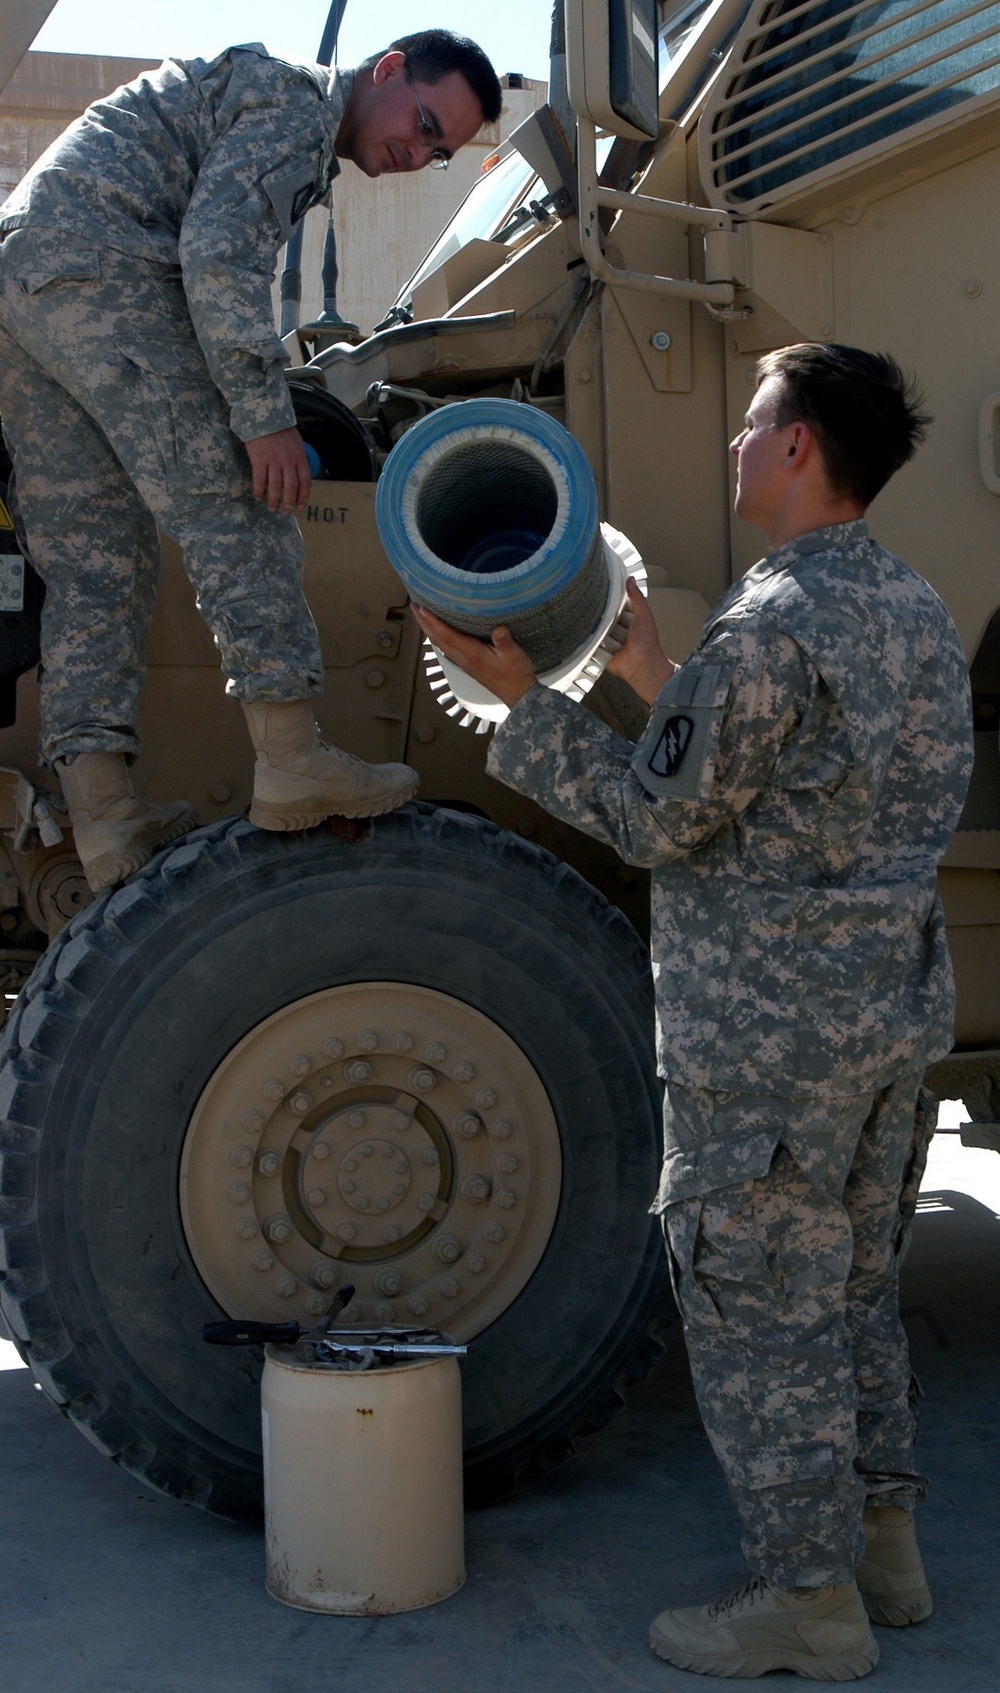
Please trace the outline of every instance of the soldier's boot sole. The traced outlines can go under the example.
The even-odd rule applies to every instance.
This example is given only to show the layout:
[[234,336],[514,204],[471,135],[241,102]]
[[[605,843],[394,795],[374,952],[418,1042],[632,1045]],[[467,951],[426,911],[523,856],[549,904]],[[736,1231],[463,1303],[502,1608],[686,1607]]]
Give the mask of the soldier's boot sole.
[[353,799],[347,796],[326,800],[309,795],[283,801],[269,800],[254,796],[248,813],[249,821],[256,827],[277,832],[309,829],[317,826],[330,817],[337,816],[351,819],[380,816],[394,810],[415,796],[419,786],[419,777],[410,772],[411,779],[376,797]]
[[855,1576],[869,1618],[879,1626],[904,1627],[925,1620],[932,1614],[933,1604],[916,1539],[912,1513],[897,1507],[870,1507],[864,1513],[865,1552]]
[[746,1590],[720,1605],[664,1612],[652,1622],[649,1643],[657,1654],[681,1669],[723,1678],[757,1678],[778,1670],[816,1681],[845,1682],[863,1678],[876,1667],[880,1655],[857,1589],[853,1584],[817,1590],[815,1597],[780,1592],[758,1578]]
[[[95,822],[88,828],[75,828],[75,840],[87,882],[93,892],[98,893],[126,880],[144,866],[159,850],[198,826],[200,820],[196,808],[178,802],[174,805],[152,808],[159,816],[135,821],[134,828],[118,823],[104,825]],[[94,855],[81,851],[81,837],[112,836],[103,850]]]

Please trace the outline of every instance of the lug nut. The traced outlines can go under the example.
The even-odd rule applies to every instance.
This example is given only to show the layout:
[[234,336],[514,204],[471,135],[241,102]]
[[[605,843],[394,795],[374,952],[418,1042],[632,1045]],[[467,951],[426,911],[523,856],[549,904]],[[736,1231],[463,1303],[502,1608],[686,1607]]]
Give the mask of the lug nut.
[[515,1154],[506,1154],[498,1159],[498,1166],[501,1171],[509,1174],[515,1172],[519,1166],[519,1160]]
[[285,1090],[284,1084],[279,1079],[272,1079],[265,1084],[262,1091],[267,1099],[274,1101],[279,1101],[284,1098]]
[[439,1155],[437,1151],[434,1147],[426,1147],[421,1154],[421,1161],[428,1166],[433,1166],[438,1164],[439,1160]]
[[447,1049],[441,1042],[431,1042],[424,1048],[424,1055],[428,1062],[436,1065],[442,1063],[447,1055]]
[[360,1148],[361,1156],[367,1159],[372,1157],[375,1149],[371,1143],[365,1143]]
[[313,1146],[311,1150],[311,1156],[319,1160],[324,1160],[330,1156],[330,1148],[328,1144],[319,1140]]
[[348,1222],[344,1222],[338,1226],[336,1233],[338,1238],[345,1242],[350,1242],[356,1237],[356,1228]]
[[262,1273],[270,1270],[273,1266],[275,1261],[273,1255],[265,1249],[260,1249],[253,1257],[251,1261],[254,1270]]
[[480,1253],[474,1252],[467,1255],[465,1259],[465,1267],[470,1273],[479,1274],[486,1268],[486,1258]]
[[283,1298],[291,1298],[298,1291],[298,1283],[292,1275],[282,1275],[274,1284],[276,1293]]
[[326,1202],[327,1194],[323,1189],[315,1188],[309,1191],[307,1195],[307,1201],[311,1208],[319,1208]]
[[384,1326],[391,1325],[394,1320],[394,1309],[392,1305],[387,1303],[378,1303],[374,1308],[374,1315],[376,1323]]
[[428,1092],[434,1088],[436,1079],[432,1071],[421,1067],[417,1067],[410,1071],[408,1078],[409,1085],[418,1092]]
[[433,1194],[425,1192],[418,1197],[417,1204],[419,1209],[423,1212],[428,1212],[432,1209],[435,1202]]
[[397,1132],[404,1132],[411,1127],[412,1120],[406,1112],[398,1111],[394,1114],[393,1121],[393,1125]]
[[484,1230],[486,1239],[495,1244],[501,1242],[505,1237],[505,1230],[502,1224],[498,1222],[493,1222]]
[[446,1298],[451,1299],[457,1297],[461,1290],[461,1285],[455,1277],[447,1277],[440,1285],[440,1290]]
[[483,1109],[491,1109],[496,1105],[498,1096],[494,1090],[490,1088],[481,1088],[476,1095],[476,1101]]
[[251,1134],[257,1134],[262,1130],[265,1120],[263,1114],[257,1111],[253,1111],[246,1114],[243,1120],[243,1127]]
[[229,1189],[229,1198],[235,1204],[245,1204],[250,1200],[252,1191],[250,1185],[246,1182],[241,1181],[232,1183]]
[[501,1207],[505,1209],[509,1209],[514,1207],[516,1203],[516,1196],[514,1192],[508,1189],[500,1191],[498,1198],[498,1202]]
[[286,1216],[278,1215],[267,1220],[264,1225],[264,1232],[268,1239],[277,1244],[283,1244],[291,1238],[294,1231],[291,1222]]
[[359,1129],[364,1126],[366,1119],[366,1115],[363,1110],[357,1109],[349,1112],[347,1118],[348,1126],[353,1129]]
[[400,1054],[407,1054],[412,1050],[414,1043],[413,1037],[407,1031],[400,1031],[392,1038],[392,1046],[394,1051]]
[[309,1074],[314,1066],[312,1060],[308,1055],[302,1054],[298,1054],[291,1062],[289,1067],[292,1074],[301,1078]]
[[454,1120],[454,1128],[456,1133],[464,1139],[470,1139],[476,1136],[483,1128],[482,1120],[474,1113],[465,1112],[458,1115]]
[[333,1287],[337,1282],[339,1275],[337,1268],[331,1263],[322,1260],[313,1264],[309,1272],[309,1279],[314,1286],[321,1289],[328,1289]]
[[392,1298],[398,1295],[402,1289],[403,1279],[399,1271],[394,1268],[387,1268],[378,1272],[374,1278],[373,1283],[375,1291],[384,1296]]
[[259,1155],[257,1162],[258,1173],[266,1177],[273,1177],[281,1170],[281,1157],[275,1150],[269,1149]]
[[507,1119],[499,1118],[491,1126],[490,1132],[493,1137],[497,1139],[502,1140],[509,1138],[512,1132],[512,1125]]
[[400,1229],[394,1224],[388,1224],[382,1231],[382,1238],[385,1243],[394,1243],[400,1239]]
[[235,1149],[231,1155],[231,1162],[238,1167],[249,1167],[253,1161],[253,1152],[251,1148],[246,1146],[240,1146]]
[[425,1295],[421,1294],[417,1294],[409,1300],[409,1309],[412,1315],[420,1317],[426,1315],[429,1309],[429,1301]]
[[454,1263],[461,1255],[462,1249],[459,1241],[454,1235],[444,1234],[437,1236],[431,1248],[432,1255],[441,1263]]
[[288,1109],[293,1113],[301,1116],[306,1114],[311,1109],[313,1102],[312,1096],[305,1090],[298,1090],[287,1099]]
[[241,1239],[246,1240],[251,1240],[258,1234],[258,1227],[256,1221],[250,1217],[245,1217],[240,1219],[236,1229],[237,1236]]
[[342,1056],[344,1049],[342,1041],[336,1038],[329,1038],[323,1043],[322,1052],[326,1059],[331,1060],[336,1060]]
[[319,1294],[312,1294],[305,1300],[305,1308],[308,1314],[317,1317],[324,1316],[329,1308],[329,1301]]
[[345,1075],[348,1080],[355,1083],[363,1083],[368,1081],[372,1074],[372,1066],[366,1059],[354,1059],[345,1064]]
[[371,1052],[376,1050],[379,1044],[379,1036],[376,1031],[369,1029],[364,1031],[358,1036],[357,1045],[360,1050],[366,1052]]
[[490,1191],[489,1183],[482,1175],[473,1175],[465,1179],[461,1185],[461,1191],[463,1195],[470,1203],[479,1204],[488,1199]]
[[463,1061],[455,1066],[454,1073],[455,1079],[461,1083],[467,1083],[473,1079],[475,1075],[475,1068],[469,1061]]

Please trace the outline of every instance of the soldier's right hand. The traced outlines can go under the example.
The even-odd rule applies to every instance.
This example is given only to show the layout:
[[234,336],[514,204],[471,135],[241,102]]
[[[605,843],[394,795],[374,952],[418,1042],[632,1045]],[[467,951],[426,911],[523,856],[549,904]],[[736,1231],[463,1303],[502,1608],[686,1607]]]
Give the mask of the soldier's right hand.
[[252,470],[254,498],[266,503],[270,511],[287,515],[304,506],[310,492],[311,478],[302,438],[295,426],[244,442]]

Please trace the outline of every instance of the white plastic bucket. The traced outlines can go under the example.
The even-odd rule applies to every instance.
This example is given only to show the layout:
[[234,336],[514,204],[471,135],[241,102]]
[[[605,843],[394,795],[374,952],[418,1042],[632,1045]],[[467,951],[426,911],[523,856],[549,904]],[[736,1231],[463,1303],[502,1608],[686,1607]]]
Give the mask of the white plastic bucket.
[[353,1373],[297,1361],[289,1347],[267,1346],[261,1387],[266,1519],[266,1586],[272,1597],[298,1608],[340,1615],[391,1614],[430,1605],[457,1591],[465,1583],[460,1372],[455,1357],[434,1358]]

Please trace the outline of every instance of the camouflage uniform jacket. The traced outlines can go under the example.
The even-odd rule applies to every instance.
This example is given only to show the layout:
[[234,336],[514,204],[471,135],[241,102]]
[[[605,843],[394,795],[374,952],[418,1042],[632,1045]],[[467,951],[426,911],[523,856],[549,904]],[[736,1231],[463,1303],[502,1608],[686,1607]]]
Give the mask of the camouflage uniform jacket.
[[537,685],[519,702],[493,739],[490,772],[616,849],[627,862],[653,867],[651,919],[660,1069],[672,1082],[726,1092],[797,1097],[850,1095],[878,1089],[949,1050],[952,1041],[953,982],[934,870],[958,819],[971,765],[970,684],[958,634],[943,604],[926,582],[876,543],[862,520],[811,532],[770,553],[730,590],[708,618],[698,648],[661,690],[642,739],[635,747],[564,696]]
[[189,311],[213,379],[229,404],[232,429],[245,440],[288,427],[296,421],[281,371],[288,360],[274,330],[270,290],[277,249],[309,207],[326,197],[339,166],[333,147],[353,83],[353,72],[286,63],[253,45],[230,49],[211,62],[170,60],[91,106],[41,157],[0,209],[0,233],[22,226],[59,232],[65,253],[66,248],[112,249],[181,269]]

